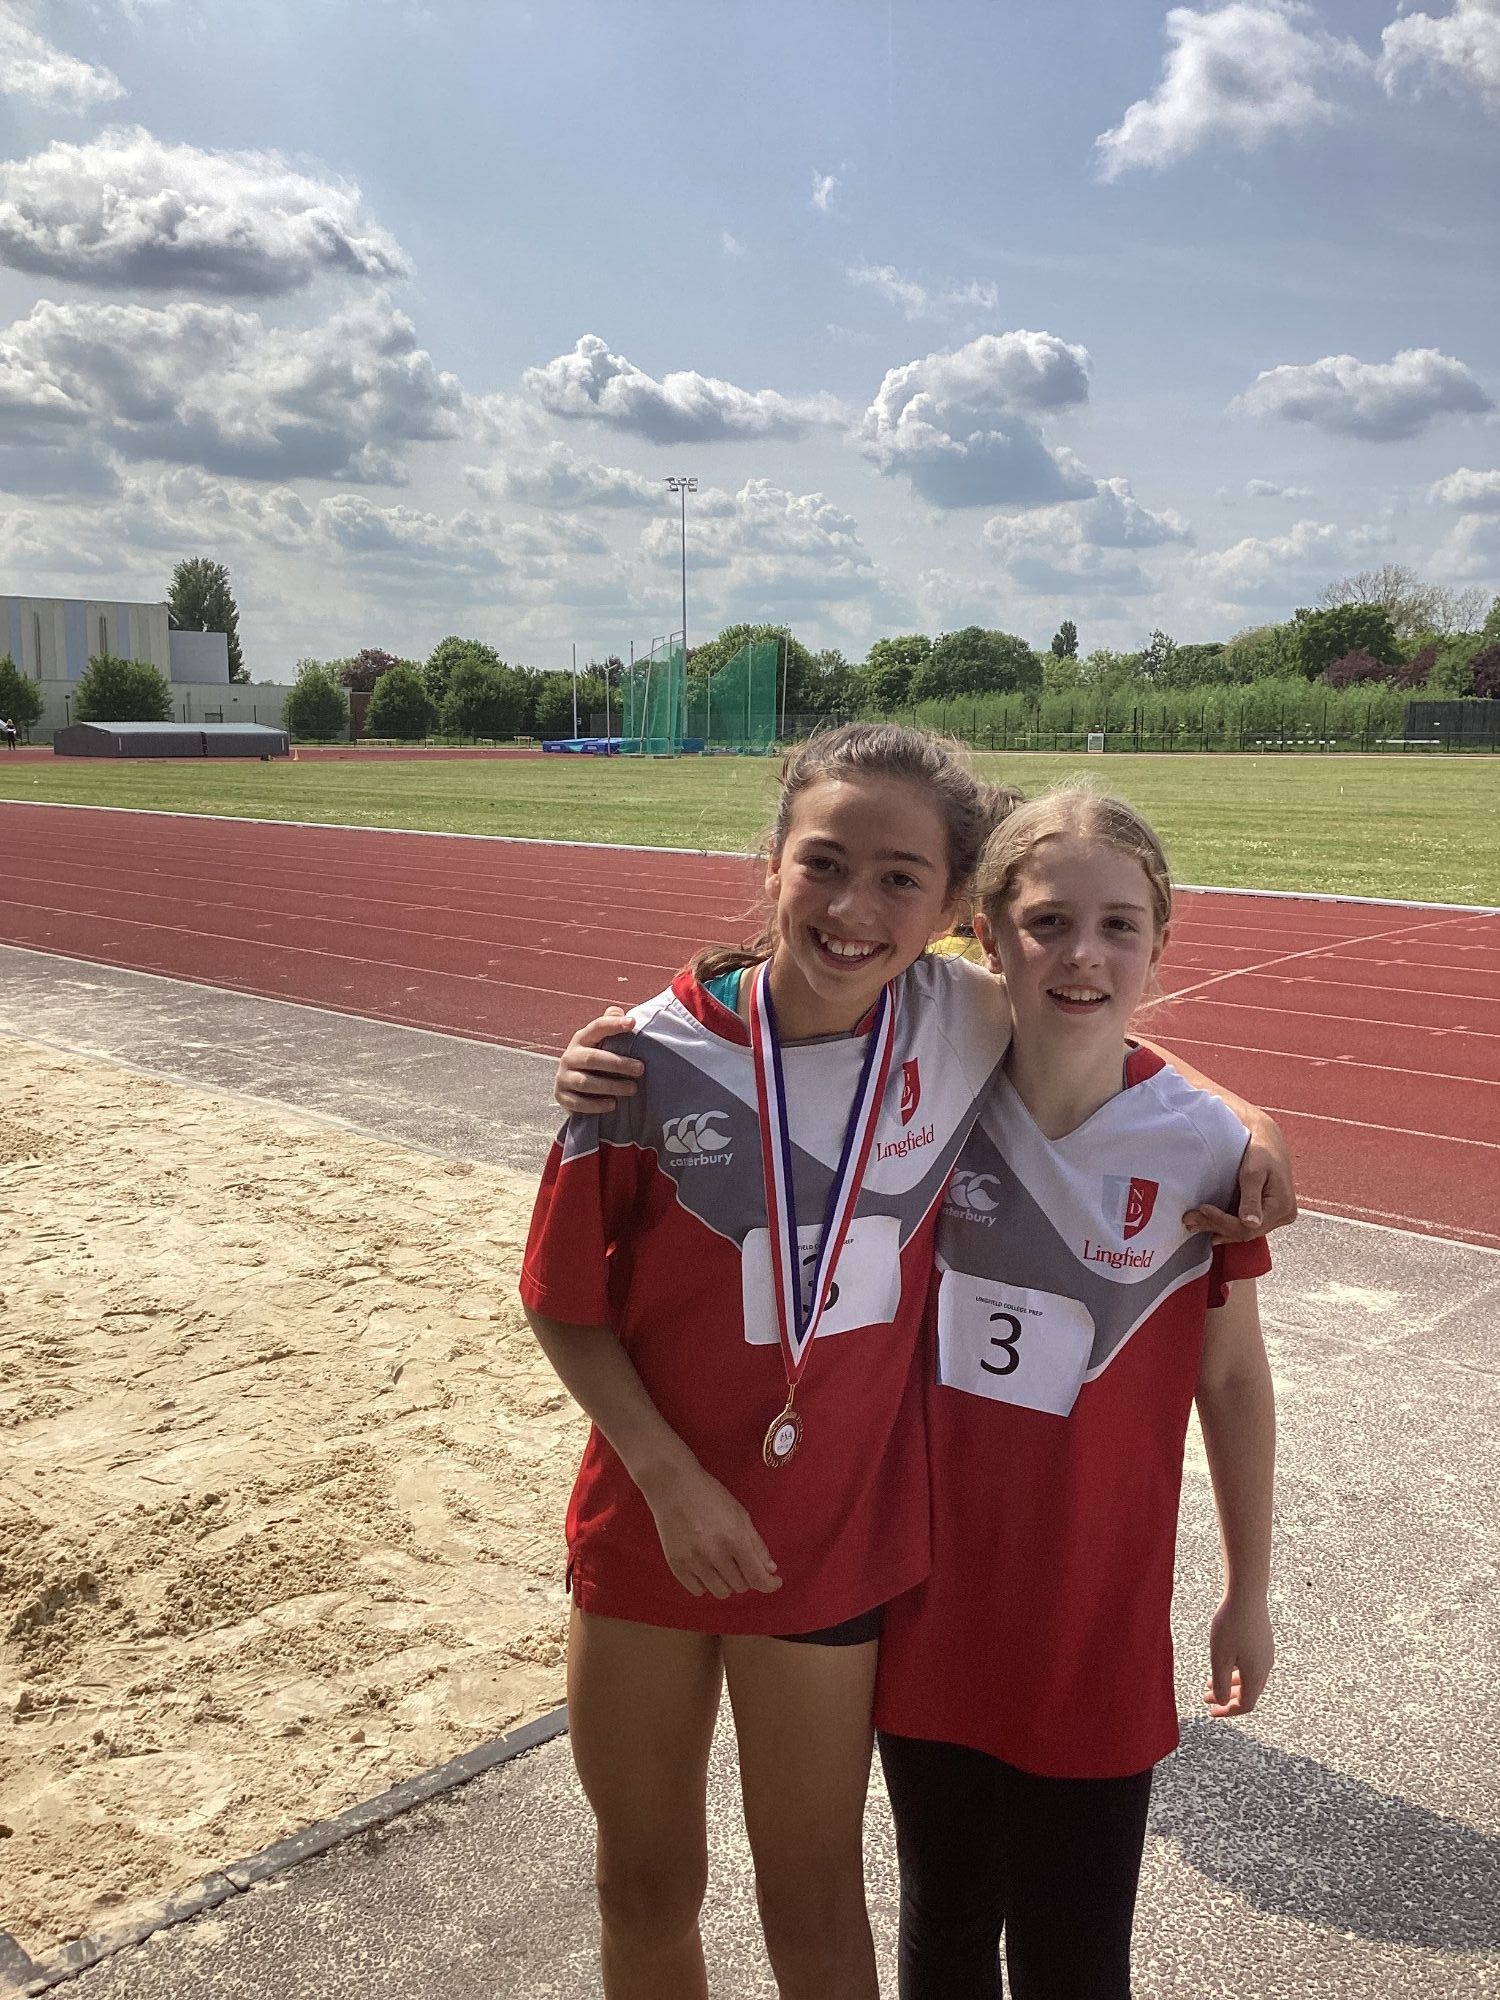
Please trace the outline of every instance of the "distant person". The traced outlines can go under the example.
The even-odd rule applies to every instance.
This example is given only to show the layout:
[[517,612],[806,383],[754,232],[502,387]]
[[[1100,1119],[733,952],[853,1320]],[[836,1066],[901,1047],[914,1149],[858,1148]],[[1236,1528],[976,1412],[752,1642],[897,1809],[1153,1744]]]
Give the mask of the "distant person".
[[4,741],[6,747],[13,750],[17,748],[19,731],[16,724],[7,718],[0,718],[0,740]]

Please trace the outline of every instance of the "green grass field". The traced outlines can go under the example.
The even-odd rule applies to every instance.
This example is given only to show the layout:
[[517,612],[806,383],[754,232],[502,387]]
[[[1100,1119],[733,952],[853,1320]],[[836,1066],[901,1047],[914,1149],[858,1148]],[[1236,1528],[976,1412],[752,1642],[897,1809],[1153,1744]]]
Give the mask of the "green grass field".
[[[1204,884],[1305,890],[1500,905],[1500,758],[1118,757],[1087,759],[1014,754],[979,757],[984,773],[1035,789],[1081,768],[1143,808],[1166,840],[1178,879]],[[733,850],[752,848],[770,814],[776,767],[758,760],[451,760],[372,753],[368,762],[121,763],[0,757],[0,797],[371,826]]]

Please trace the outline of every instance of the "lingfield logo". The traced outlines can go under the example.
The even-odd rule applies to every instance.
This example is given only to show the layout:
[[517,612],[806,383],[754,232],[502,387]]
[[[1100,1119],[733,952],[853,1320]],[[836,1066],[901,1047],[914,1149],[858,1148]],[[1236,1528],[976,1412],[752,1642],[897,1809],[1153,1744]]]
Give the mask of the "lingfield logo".
[[728,1158],[732,1137],[717,1124],[728,1116],[723,1111],[711,1110],[664,1121],[663,1128],[664,1149],[668,1155],[683,1158],[685,1163],[719,1164]]
[[996,1176],[965,1170],[954,1172],[949,1183],[946,1196],[948,1204],[968,1218],[988,1220],[1000,1204],[1000,1185]]
[[1102,1177],[1103,1193],[1102,1209],[1105,1218],[1119,1230],[1122,1240],[1127,1241],[1138,1235],[1151,1220],[1159,1192],[1159,1184],[1144,1178],[1106,1175]]
[[900,1117],[903,1126],[909,1125],[918,1110],[921,1099],[921,1087],[919,1059],[914,1058],[904,1062],[902,1066],[902,1087]]

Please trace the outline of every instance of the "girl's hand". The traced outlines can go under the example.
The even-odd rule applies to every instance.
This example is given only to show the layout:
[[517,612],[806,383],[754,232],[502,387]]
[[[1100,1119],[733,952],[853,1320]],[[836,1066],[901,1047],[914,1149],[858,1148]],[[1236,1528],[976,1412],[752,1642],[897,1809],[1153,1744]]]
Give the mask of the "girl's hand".
[[744,1507],[695,1461],[690,1468],[675,1471],[660,1489],[645,1494],[653,1513],[666,1561],[677,1579],[694,1597],[707,1593],[720,1599],[752,1589],[768,1594],[782,1587],[773,1559]]
[[634,1028],[632,1016],[616,1005],[612,1005],[573,1036],[558,1065],[554,1085],[554,1099],[569,1115],[604,1115],[613,1109],[616,1102],[635,1095],[635,1080],[645,1072],[641,1061],[601,1048],[600,1043]]
[[1251,1135],[1240,1164],[1237,1214],[1206,1204],[1186,1213],[1183,1224],[1191,1231],[1211,1233],[1216,1243],[1252,1240],[1296,1220],[1297,1208],[1291,1157],[1285,1139],[1276,1121],[1263,1111],[1253,1110],[1247,1120]]
[[1268,1608],[1264,1596],[1246,1602],[1226,1595],[1212,1620],[1210,1639],[1210,1675],[1205,1685],[1204,1700],[1211,1716],[1223,1718],[1247,1714],[1254,1709],[1269,1678],[1276,1653]]

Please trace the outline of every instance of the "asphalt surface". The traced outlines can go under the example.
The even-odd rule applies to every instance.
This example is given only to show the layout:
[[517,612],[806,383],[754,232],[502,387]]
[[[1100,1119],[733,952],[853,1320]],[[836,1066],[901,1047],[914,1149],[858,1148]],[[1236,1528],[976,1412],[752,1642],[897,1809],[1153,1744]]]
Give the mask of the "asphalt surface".
[[[1497,1370],[1500,1354],[1500,1255],[1314,1215],[1283,1237],[1262,1297],[1282,1421],[1274,1607],[1280,1663],[1261,1710],[1240,1725],[1197,1719],[1206,1627],[1216,1597],[1217,1545],[1202,1452],[1190,1447],[1179,1564],[1179,1698],[1185,1743],[1158,1775],[1137,1927],[1137,1992],[1154,2000],[1469,2000],[1500,1992],[1500,1774],[1491,1694],[1500,1680]],[[91,2000],[363,2000],[373,1990],[456,2000],[580,2000],[597,1993],[588,1818],[562,1737],[127,1949],[57,1990]],[[509,1051],[18,951],[0,951],[0,1031],[82,1050],[197,1084],[272,1099],[434,1150],[534,1167],[550,1133],[549,1066]],[[727,1736],[713,1765],[713,1876],[704,1924],[716,1996],[733,2000],[774,1994],[757,1941],[752,1889]],[[888,1815],[877,1782],[869,1814],[869,1888],[884,1977],[893,1995],[894,1869]]]

